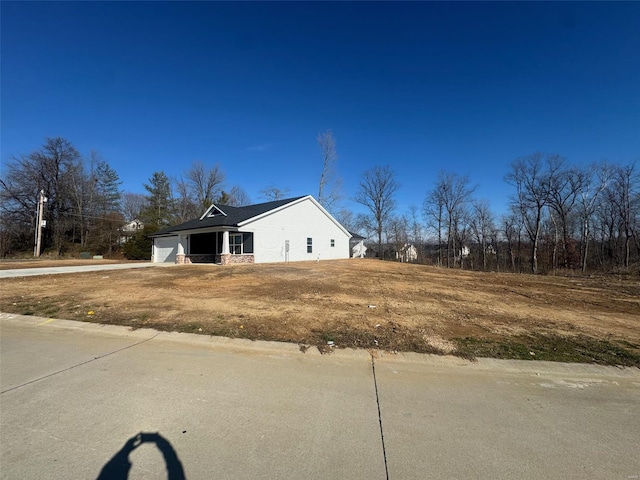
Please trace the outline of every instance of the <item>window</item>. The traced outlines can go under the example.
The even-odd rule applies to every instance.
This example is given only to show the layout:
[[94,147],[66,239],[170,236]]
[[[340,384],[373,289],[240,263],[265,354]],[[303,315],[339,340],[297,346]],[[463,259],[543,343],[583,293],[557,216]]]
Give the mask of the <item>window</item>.
[[233,254],[242,254],[242,234],[230,234],[229,237],[229,243],[230,253]]
[[335,247],[335,239],[331,239],[330,241],[330,245],[332,248]]
[[307,237],[307,253],[312,253],[312,239],[311,237]]

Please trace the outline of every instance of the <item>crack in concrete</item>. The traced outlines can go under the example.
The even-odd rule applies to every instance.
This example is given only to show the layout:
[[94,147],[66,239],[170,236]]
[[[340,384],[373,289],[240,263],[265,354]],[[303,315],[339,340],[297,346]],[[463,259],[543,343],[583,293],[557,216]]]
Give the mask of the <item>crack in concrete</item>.
[[108,353],[98,356],[88,360],[66,368],[35,379],[16,386],[12,387],[0,392],[0,394],[4,394],[11,391],[15,390],[34,383],[44,379],[48,378],[84,365],[106,357],[110,356],[122,351],[136,346],[149,341],[153,339],[158,336],[162,332],[159,332],[151,337],[136,343],[124,347]]
[[373,354],[371,357],[371,363],[374,383],[378,415],[379,424],[382,446],[383,455],[385,470],[386,480],[389,480],[389,476],[387,459],[383,428],[381,413],[380,402],[376,375],[375,368],[375,360]]

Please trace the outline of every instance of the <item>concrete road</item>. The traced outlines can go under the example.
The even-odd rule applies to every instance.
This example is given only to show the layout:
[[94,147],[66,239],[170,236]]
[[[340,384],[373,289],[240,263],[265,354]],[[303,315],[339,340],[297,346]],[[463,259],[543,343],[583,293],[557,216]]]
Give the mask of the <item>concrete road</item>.
[[0,479],[99,478],[167,478],[208,479],[336,478],[365,479],[568,478],[640,479],[640,370],[596,366],[485,360],[472,363],[456,358],[415,355],[386,355],[372,359],[365,351],[341,351],[321,357],[314,348],[302,354],[297,346],[168,333],[5,314],[0,314]]
[[72,266],[50,267],[41,267],[21,269],[12,269],[0,270],[0,279],[5,278],[59,274],[70,273],[78,273],[98,271],[109,270],[115,270],[140,268],[174,266],[169,263],[134,263],[112,264]]

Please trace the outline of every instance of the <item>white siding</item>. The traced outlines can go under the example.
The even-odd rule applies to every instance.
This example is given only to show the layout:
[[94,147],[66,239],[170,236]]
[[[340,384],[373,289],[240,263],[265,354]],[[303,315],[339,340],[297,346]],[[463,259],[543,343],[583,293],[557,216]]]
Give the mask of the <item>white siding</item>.
[[[349,257],[349,235],[341,228],[310,199],[306,198],[299,202],[288,205],[282,209],[241,226],[239,231],[254,232],[254,259],[255,263],[291,261],[341,259]],[[312,253],[307,253],[307,238],[312,238]],[[285,243],[288,239],[289,247],[288,260],[285,256]],[[335,246],[331,247],[332,238],[335,242]]]

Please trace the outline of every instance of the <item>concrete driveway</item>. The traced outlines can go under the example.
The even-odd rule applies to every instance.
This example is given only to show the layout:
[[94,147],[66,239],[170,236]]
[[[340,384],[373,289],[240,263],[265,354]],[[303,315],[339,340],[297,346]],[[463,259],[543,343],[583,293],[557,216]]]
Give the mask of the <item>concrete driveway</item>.
[[215,338],[39,318],[0,314],[0,477],[4,479],[99,478],[177,478],[200,479],[347,478],[352,479],[583,478],[631,479],[640,477],[640,370],[596,366],[486,360],[473,363],[457,358],[416,355],[384,355],[373,359],[366,351],[340,351],[323,357],[313,349],[303,354],[296,345]]
[[70,273],[77,273],[110,270],[115,270],[139,268],[160,267],[167,267],[175,265],[168,263],[149,263],[134,263],[112,264],[92,265],[74,266],[52,267],[43,267],[20,269],[12,269],[0,270],[0,279],[5,278],[10,278],[30,276],[48,275]]

